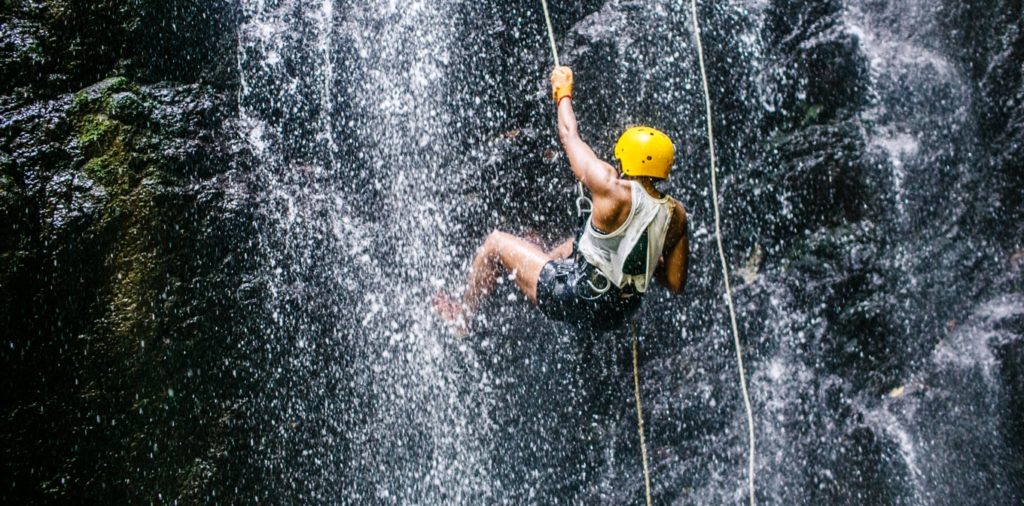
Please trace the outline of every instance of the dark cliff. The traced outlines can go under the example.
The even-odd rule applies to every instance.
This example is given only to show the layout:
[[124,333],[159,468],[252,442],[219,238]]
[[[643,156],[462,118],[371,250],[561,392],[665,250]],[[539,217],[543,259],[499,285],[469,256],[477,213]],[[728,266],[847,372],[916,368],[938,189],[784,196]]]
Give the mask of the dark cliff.
[[234,295],[245,267],[245,246],[237,242],[252,226],[241,196],[225,190],[246,173],[246,153],[230,127],[237,116],[234,26],[239,15],[230,3],[188,1],[87,2],[83,1],[5,1],[0,9],[0,275],[0,327],[4,328],[0,356],[0,435],[4,477],[0,499],[9,503],[137,503],[182,500],[192,502],[208,496],[211,478],[223,479],[230,445],[226,433],[239,388],[228,367],[234,337],[240,330],[239,306]]
[[[416,343],[429,340],[408,301],[434,289],[425,279],[464,276],[436,270],[438,251],[398,259],[398,245],[427,238],[389,230],[452,235],[453,251],[467,257],[487,230],[539,231],[549,241],[571,232],[566,202],[567,171],[554,138],[542,70],[550,65],[536,2],[435,3],[459,11],[443,20],[459,32],[437,74],[457,76],[432,89],[402,72],[436,53],[419,47],[417,17],[353,2],[330,2],[329,16],[302,2],[268,2],[267,23],[243,33],[245,1],[150,1],[6,0],[0,6],[0,499],[6,503],[342,502],[357,496],[397,501],[627,503],[642,498],[627,349],[616,336],[581,336],[543,321],[523,304],[491,304],[478,336],[466,342],[441,341],[458,379],[408,392],[442,375],[414,369],[422,350],[398,338],[398,328],[421,326]],[[721,158],[724,223],[758,420],[762,501],[789,504],[1009,503],[1024,497],[1024,309],[1024,8],[1019,0],[819,1],[774,0],[767,2],[700,2]],[[704,118],[687,2],[555,2],[552,10],[564,59],[577,70],[581,122],[588,142],[608,147],[626,122],[649,121],[679,135],[680,164],[667,189],[690,207],[694,256],[685,297],[653,292],[640,315],[644,334],[641,364],[657,502],[735,502],[744,458],[735,377],[709,223]],[[417,480],[460,449],[444,416],[420,405],[447,395],[460,404],[474,388],[484,389],[488,419],[463,430],[482,441],[484,466],[467,492]],[[447,209],[450,230],[416,228],[379,211],[401,197],[376,184],[421,175],[419,152],[436,153],[428,181],[445,180],[420,202],[397,203],[409,215]],[[266,154],[254,154],[242,108],[265,125]]]

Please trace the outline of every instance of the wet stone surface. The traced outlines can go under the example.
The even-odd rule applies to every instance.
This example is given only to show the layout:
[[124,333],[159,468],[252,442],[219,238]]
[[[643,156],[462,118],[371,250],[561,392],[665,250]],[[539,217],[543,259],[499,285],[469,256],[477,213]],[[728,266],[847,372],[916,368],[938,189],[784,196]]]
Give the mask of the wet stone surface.
[[[506,3],[206,0],[87,2],[7,1],[0,5],[0,337],[0,503],[404,503],[625,504],[643,498],[628,342],[625,334],[584,335],[545,320],[504,280],[484,309],[476,333],[464,342],[447,338],[425,304],[436,289],[461,286],[470,256],[486,233],[499,228],[552,245],[573,233],[570,172],[556,140],[544,76],[550,64],[538,4]],[[719,149],[723,221],[759,435],[758,498],[762,504],[1009,504],[1024,498],[1022,271],[1024,224],[1024,28],[1020,2],[994,0],[881,2],[699,1]],[[688,206],[692,255],[685,297],[654,290],[639,313],[643,393],[656,503],[728,504],[744,501],[745,430],[714,242],[701,90],[688,3],[597,1],[551,3],[562,59],[577,72],[576,104],[584,136],[604,158],[623,126],[648,122],[674,134],[680,162],[665,189]]]

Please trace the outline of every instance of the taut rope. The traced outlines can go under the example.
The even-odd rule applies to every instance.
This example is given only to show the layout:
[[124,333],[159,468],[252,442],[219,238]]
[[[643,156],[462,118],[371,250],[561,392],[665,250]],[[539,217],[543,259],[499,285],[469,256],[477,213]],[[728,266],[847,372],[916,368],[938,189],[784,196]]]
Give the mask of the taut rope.
[[636,332],[636,323],[631,321],[632,339],[632,360],[636,407],[642,460],[645,489],[645,497],[647,506],[652,505],[651,494],[651,487],[648,463],[647,450],[645,440],[644,425],[641,401],[641,395],[639,378],[638,359],[638,340]]
[[712,121],[712,109],[708,81],[704,63],[703,51],[697,13],[696,0],[691,0],[692,19],[697,48],[706,108],[707,130],[709,149],[716,238],[722,270],[725,289],[738,367],[740,386],[746,412],[748,429],[748,477],[749,499],[750,505],[754,506],[756,502],[754,485],[755,461],[755,439],[753,413],[749,396],[737,323],[729,277],[729,271],[724,249],[720,224],[720,216],[717,187],[717,168]]

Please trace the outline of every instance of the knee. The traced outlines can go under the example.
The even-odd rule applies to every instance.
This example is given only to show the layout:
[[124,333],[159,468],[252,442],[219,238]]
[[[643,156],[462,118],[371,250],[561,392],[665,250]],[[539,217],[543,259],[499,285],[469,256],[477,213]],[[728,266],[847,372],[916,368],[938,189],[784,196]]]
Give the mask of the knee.
[[494,230],[489,233],[484,242],[483,249],[489,252],[494,252],[498,251],[505,238],[509,234],[496,230]]

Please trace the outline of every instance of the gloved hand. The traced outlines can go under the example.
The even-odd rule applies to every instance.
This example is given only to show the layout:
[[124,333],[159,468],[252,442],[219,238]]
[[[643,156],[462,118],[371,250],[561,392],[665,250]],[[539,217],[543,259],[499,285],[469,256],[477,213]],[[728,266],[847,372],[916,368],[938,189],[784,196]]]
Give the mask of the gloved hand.
[[557,105],[563,97],[572,97],[573,79],[573,74],[571,69],[566,66],[558,66],[553,69],[551,75],[550,79],[552,87],[552,96],[557,107]]

